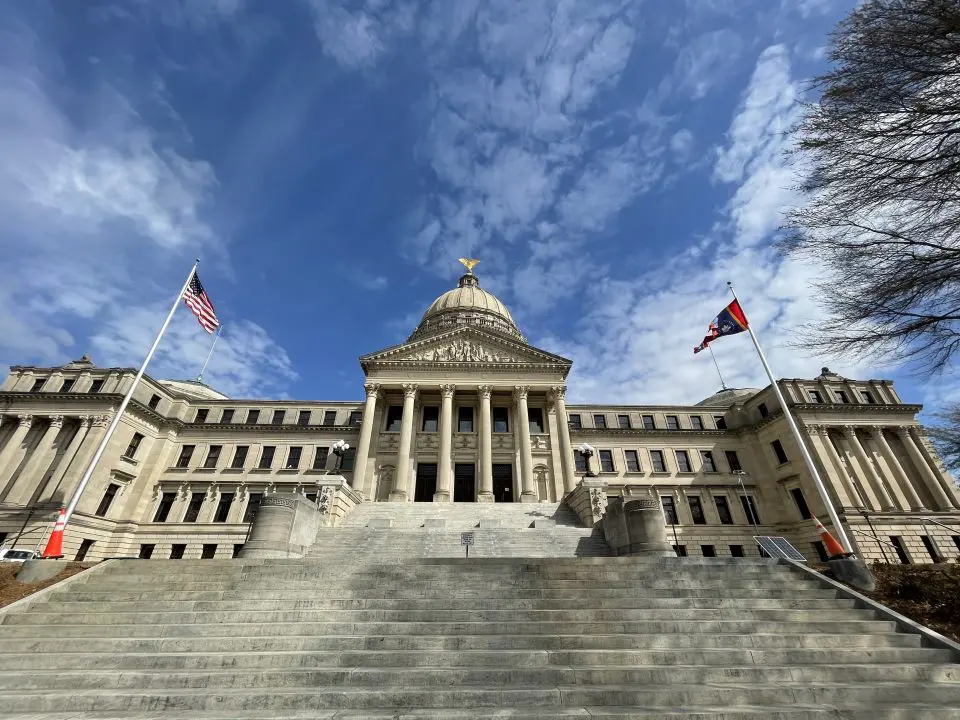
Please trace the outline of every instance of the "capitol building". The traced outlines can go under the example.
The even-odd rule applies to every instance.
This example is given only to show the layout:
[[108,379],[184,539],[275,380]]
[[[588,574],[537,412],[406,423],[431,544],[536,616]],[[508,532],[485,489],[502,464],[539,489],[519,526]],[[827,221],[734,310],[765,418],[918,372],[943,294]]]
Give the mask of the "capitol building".
[[[274,494],[298,493],[324,510],[334,491],[356,503],[535,503],[558,508],[588,482],[595,497],[653,497],[661,503],[668,540],[679,555],[757,555],[754,535],[783,535],[813,562],[825,555],[811,516],[827,520],[826,512],[771,388],[723,390],[694,405],[575,405],[565,402],[571,361],[529,344],[502,302],[483,288],[470,270],[432,304],[405,342],[359,357],[366,381],[354,402],[234,399],[202,383],[144,377],[78,505],[63,542],[67,557],[231,558],[241,552],[260,503]],[[917,421],[920,405],[905,403],[891,381],[846,379],[824,368],[818,376],[778,381],[858,554],[870,560],[925,563],[960,555],[960,495]],[[42,549],[57,510],[69,501],[137,370],[99,367],[87,356],[60,367],[13,366],[0,388],[0,545]],[[340,439],[351,446],[341,457],[330,451]],[[576,451],[585,442],[597,449],[590,459]]]

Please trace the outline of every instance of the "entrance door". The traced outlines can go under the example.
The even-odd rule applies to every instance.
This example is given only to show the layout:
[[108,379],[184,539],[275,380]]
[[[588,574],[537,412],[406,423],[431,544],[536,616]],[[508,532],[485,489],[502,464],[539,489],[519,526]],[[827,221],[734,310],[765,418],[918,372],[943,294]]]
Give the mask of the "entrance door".
[[493,493],[495,502],[513,502],[513,466],[510,464],[495,464],[492,466],[493,484]]
[[432,502],[436,492],[437,478],[437,464],[418,463],[416,473],[416,482],[414,502]]
[[476,491],[475,468],[475,464],[468,464],[456,463],[454,469],[454,502],[475,502],[476,498]]

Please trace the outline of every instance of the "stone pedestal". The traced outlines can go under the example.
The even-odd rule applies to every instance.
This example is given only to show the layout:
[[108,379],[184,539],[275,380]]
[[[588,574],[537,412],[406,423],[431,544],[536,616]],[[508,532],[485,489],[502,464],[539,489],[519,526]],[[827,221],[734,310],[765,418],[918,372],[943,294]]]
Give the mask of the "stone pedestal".
[[615,498],[609,503],[601,524],[606,541],[617,556],[626,555],[640,555],[673,557],[677,554],[667,540],[664,518],[659,501],[653,498],[643,498],[625,501],[621,498]]
[[584,477],[574,489],[564,497],[563,502],[576,513],[584,527],[593,527],[603,518],[607,505],[607,484],[604,480],[594,477]]
[[876,580],[866,563],[862,560],[852,557],[846,558],[829,559],[827,564],[837,580],[853,587],[867,591],[874,591],[876,584]]

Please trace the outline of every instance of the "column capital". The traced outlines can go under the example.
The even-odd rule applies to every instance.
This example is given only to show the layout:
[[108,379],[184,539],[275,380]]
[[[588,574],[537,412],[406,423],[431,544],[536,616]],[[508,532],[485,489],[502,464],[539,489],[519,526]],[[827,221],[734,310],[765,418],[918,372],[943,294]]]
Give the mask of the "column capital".
[[379,397],[381,388],[380,384],[376,383],[364,383],[364,389],[367,397]]
[[896,433],[901,439],[913,437],[910,431],[911,428],[907,426],[901,426],[893,428]]
[[97,415],[90,416],[90,422],[92,426],[97,427],[105,427],[109,424],[110,416],[103,414]]
[[806,426],[806,428],[809,432],[819,436],[824,436],[827,432],[827,426],[820,424],[811,424]]
[[89,426],[90,422],[90,416],[86,415],[80,415],[76,418],[79,420],[81,428],[85,428]]
[[29,428],[31,426],[33,419],[33,415],[27,414],[18,414],[17,416],[18,422],[20,427],[25,427]]
[[490,399],[493,390],[492,386],[486,385],[482,385],[477,387],[477,391],[482,399]]
[[565,401],[566,386],[554,386],[549,389],[548,396],[551,402],[555,403]]
[[846,437],[851,438],[856,438],[856,426],[850,425],[841,425],[841,430]]
[[514,399],[518,401],[527,399],[529,391],[529,386],[521,386],[519,385],[514,387],[513,391],[513,395]]
[[889,427],[884,425],[877,425],[876,424],[868,426],[869,431],[873,434],[882,438],[883,436],[883,431]]
[[61,428],[63,424],[64,419],[64,415],[52,415],[48,417],[50,426],[50,427]]
[[415,399],[418,393],[419,389],[419,385],[412,383],[406,383],[401,386],[404,394],[405,398]]
[[456,386],[452,384],[444,384],[439,386],[443,398],[452,398],[454,395],[456,390]]

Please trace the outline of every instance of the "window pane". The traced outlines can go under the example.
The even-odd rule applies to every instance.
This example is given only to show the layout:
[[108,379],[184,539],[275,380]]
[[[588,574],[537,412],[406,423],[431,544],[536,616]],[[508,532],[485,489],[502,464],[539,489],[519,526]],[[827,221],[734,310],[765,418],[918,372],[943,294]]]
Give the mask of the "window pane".
[[155,546],[155,544],[141,544],[138,556],[141,559],[151,559]]
[[819,391],[815,390],[809,390],[808,392],[810,401],[813,403],[822,403],[822,397]]
[[195,418],[194,422],[197,424],[202,424],[206,422],[209,411],[208,409],[198,409]]
[[788,458],[780,441],[775,439],[771,444],[776,457],[779,463],[783,464],[788,462]]
[[356,457],[356,447],[351,447],[344,453],[341,466],[341,471],[353,471]]
[[679,522],[673,497],[667,496],[661,496],[660,499],[661,503],[667,522],[673,525],[678,524]]
[[105,517],[116,495],[119,490],[119,486],[113,483],[110,483],[95,513],[98,516]]
[[575,461],[576,471],[584,473],[587,471],[586,460],[584,456],[578,451],[574,450],[574,455]]
[[160,395],[152,395],[148,405],[151,409],[156,409],[158,406],[161,399]]
[[234,498],[234,493],[222,493],[218,502],[214,517],[213,522],[221,523],[226,522],[228,517],[230,508]]
[[185,544],[173,544],[171,547],[170,559],[182,559],[184,555],[186,546]]
[[690,416],[691,428],[695,430],[702,430],[704,426],[703,427],[703,422],[701,416]]
[[362,411],[351,411],[349,415],[348,422],[348,426],[359,426],[362,421]]
[[701,549],[703,557],[716,557],[715,547],[714,545],[701,545]]
[[248,502],[244,513],[243,522],[248,523],[252,522],[255,516],[262,498],[262,493],[251,493],[249,496]]
[[663,452],[660,450],[652,450],[650,451],[652,466],[654,472],[666,472]]
[[317,470],[321,470],[325,469],[329,451],[328,447],[316,447],[313,469]]
[[46,381],[43,377],[34,381],[32,386],[30,392],[39,392],[43,386]]
[[188,523],[196,522],[203,504],[205,495],[204,493],[193,493],[184,517],[183,522]]
[[204,468],[211,469],[216,468],[222,448],[222,445],[210,445],[207,456],[204,463]]
[[726,421],[724,416],[714,416],[715,425],[717,429],[722,430],[726,430],[727,426]]
[[802,519],[811,519],[812,516],[810,512],[803,493],[800,488],[794,488],[790,491]]
[[544,426],[543,413],[541,408],[528,408],[528,413],[529,429],[532,434],[542,434],[544,431]]
[[633,450],[625,450],[626,468],[628,472],[638,472],[640,469],[638,455],[637,451]]
[[249,424],[257,424],[259,421],[259,409],[252,409],[248,411],[246,423]]
[[505,433],[509,432],[509,409],[505,407],[494,407],[492,410],[493,428],[493,432],[498,433]]
[[678,417],[674,415],[667,415],[666,418],[667,424],[667,428],[671,430],[676,430],[680,428]]
[[423,411],[423,416],[422,431],[427,432],[438,432],[439,416],[439,412],[440,408],[435,406],[426,406]]
[[275,410],[273,414],[271,424],[274,425],[282,425],[284,421],[285,417],[285,410]]
[[710,472],[712,473],[717,471],[713,456],[711,451],[701,451],[701,456],[704,472]]
[[134,458],[144,436],[139,433],[134,433],[128,446],[123,455],[128,458]]
[[618,427],[622,429],[630,429],[630,420],[629,415],[618,415]]
[[176,497],[176,493],[163,493],[152,522],[166,522],[168,516]]
[[846,404],[850,402],[845,391],[837,390],[835,392],[838,402],[842,404]]
[[323,425],[326,426],[335,426],[336,422],[336,416],[337,414],[335,410],[328,410],[324,412]]
[[765,418],[770,414],[765,403],[760,403],[758,407],[759,414],[763,418]]
[[89,391],[91,393],[99,393],[102,389],[105,380],[99,379],[95,379],[92,383],[91,387]]
[[263,469],[267,469],[271,468],[275,452],[275,446],[265,446],[262,450],[259,464],[259,468]]
[[569,427],[575,430],[580,430],[582,427],[581,415],[577,414],[571,414],[568,419]]
[[869,391],[863,391],[862,394],[863,400],[868,404],[876,404],[873,394]]
[[400,432],[402,421],[402,414],[403,410],[402,406],[390,406],[387,410],[387,417],[385,430],[388,432]]
[[612,454],[612,450],[600,450],[599,453],[601,468],[602,472],[613,472],[615,471]]
[[195,445],[183,445],[177,463],[177,468],[188,468],[190,461],[195,448]]
[[248,452],[248,446],[238,446],[235,451],[231,467],[235,469],[239,469],[244,467],[245,462]]
[[695,496],[689,496],[688,500],[694,524],[706,524],[706,520],[704,514],[700,498]]
[[678,468],[679,472],[691,472],[691,467],[687,451],[679,450],[676,453]]
[[222,413],[220,422],[223,424],[229,424],[233,423],[234,413],[235,411],[232,409],[225,409]]
[[458,432],[465,433],[473,432],[473,407],[458,407]]
[[310,410],[302,410],[298,412],[298,417],[297,424],[300,426],[305,426],[309,425],[311,414]]
[[645,429],[655,429],[655,423],[654,416],[650,415],[643,415],[642,417],[643,421],[643,425]]
[[752,496],[741,496],[740,498],[743,509],[748,521],[752,524],[760,524],[760,519],[754,499]]
[[722,496],[718,496],[714,498],[720,521],[723,524],[733,524],[732,514],[731,513],[727,498]]
[[737,451],[727,450],[725,454],[728,465],[730,468],[731,472],[739,471],[743,469],[742,468],[736,452]]
[[290,447],[288,454],[286,469],[298,469],[300,465],[300,461],[302,452],[302,447],[295,447]]
[[65,379],[62,384],[60,388],[59,392],[64,393],[68,393],[72,390],[75,380],[73,379]]
[[595,428],[600,429],[606,429],[606,417],[601,414],[596,414],[593,416]]

